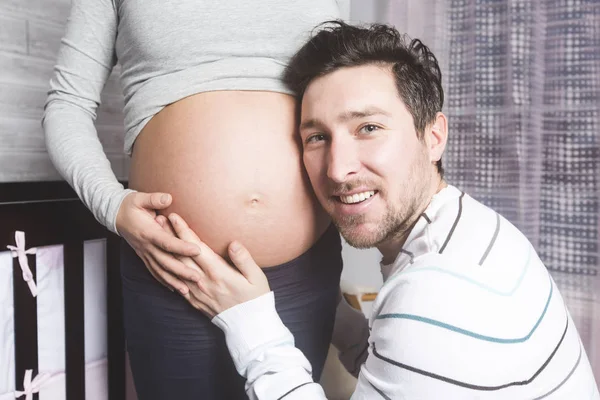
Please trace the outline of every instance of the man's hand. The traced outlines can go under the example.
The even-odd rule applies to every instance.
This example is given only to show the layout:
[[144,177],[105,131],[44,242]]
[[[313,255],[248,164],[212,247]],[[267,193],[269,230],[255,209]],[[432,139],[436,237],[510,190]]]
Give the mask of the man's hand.
[[183,295],[192,306],[201,311],[211,318],[231,307],[258,297],[270,291],[267,279],[260,267],[255,263],[247,249],[238,242],[232,242],[228,249],[229,255],[237,270],[200,240],[179,215],[173,213],[168,216],[171,224],[162,216],[157,216],[157,221],[166,232],[170,232],[180,238],[195,245],[200,248],[200,254],[192,257],[179,257],[180,261],[190,268],[199,270],[200,279],[196,283],[192,282],[187,283],[191,292]]
[[189,292],[188,286],[183,280],[196,282],[200,277],[199,272],[183,264],[176,256],[195,256],[200,254],[200,250],[196,245],[184,241],[166,232],[155,219],[157,215],[156,210],[166,209],[172,203],[172,197],[165,193],[147,193],[135,192],[127,195],[123,201],[119,209],[116,222],[117,231],[131,246],[142,260],[151,274],[161,283],[172,290],[177,290],[184,295]]

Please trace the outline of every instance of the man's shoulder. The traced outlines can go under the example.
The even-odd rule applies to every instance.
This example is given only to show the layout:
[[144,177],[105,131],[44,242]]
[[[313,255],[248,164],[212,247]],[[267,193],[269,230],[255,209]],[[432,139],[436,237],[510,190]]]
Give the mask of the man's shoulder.
[[494,338],[515,338],[527,336],[540,319],[558,321],[559,326],[565,319],[564,303],[549,274],[533,251],[530,256],[519,260],[513,265],[506,265],[502,268],[484,267],[477,264],[462,263],[456,259],[437,254],[426,254],[403,270],[390,277],[385,283],[372,310],[372,329],[387,329],[390,325],[395,329],[432,337],[455,340],[457,332],[466,340],[488,338],[494,343]]
[[518,228],[502,215],[468,195],[463,193],[458,199],[444,203],[431,218],[431,222],[428,228],[428,238],[432,249],[451,257],[459,260],[476,263],[480,265],[488,265],[509,255],[514,259],[525,257],[528,249],[531,245],[529,241]]
[[[571,327],[568,337],[563,339],[568,322],[568,316],[562,300],[549,274],[537,259],[533,259],[502,281],[489,275],[479,266],[461,266],[444,261],[446,257],[430,255],[418,260],[410,267],[389,278],[382,289],[371,318],[373,354],[376,358],[414,370],[446,377],[454,381],[474,383],[487,387],[530,378],[545,360],[551,357],[556,346],[562,341],[561,358],[570,363],[577,350],[576,331]],[[518,359],[521,366],[515,369]]]

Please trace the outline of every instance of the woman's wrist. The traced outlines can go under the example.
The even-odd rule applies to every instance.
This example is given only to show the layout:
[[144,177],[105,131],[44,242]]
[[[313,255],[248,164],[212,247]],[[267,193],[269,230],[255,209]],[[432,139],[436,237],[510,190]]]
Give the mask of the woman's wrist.
[[121,207],[127,195],[137,192],[135,190],[129,189],[122,189],[120,192],[113,194],[113,197],[110,202],[110,207],[108,211],[107,217],[107,221],[100,221],[104,225],[112,232],[119,236],[123,236],[119,233],[117,221]]

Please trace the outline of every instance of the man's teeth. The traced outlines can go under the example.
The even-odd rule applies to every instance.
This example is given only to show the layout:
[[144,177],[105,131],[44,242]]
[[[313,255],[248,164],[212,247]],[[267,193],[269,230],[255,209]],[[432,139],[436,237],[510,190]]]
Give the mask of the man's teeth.
[[351,195],[345,196],[340,196],[341,203],[342,202],[346,204],[352,204],[361,202],[369,198],[375,194],[375,191],[368,191],[364,192]]

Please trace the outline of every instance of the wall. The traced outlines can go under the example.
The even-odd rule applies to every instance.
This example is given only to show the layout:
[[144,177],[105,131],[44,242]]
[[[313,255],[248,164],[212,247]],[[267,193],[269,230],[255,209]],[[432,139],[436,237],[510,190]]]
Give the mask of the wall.
[[[40,122],[49,82],[58,52],[60,41],[69,12],[71,0],[0,0],[0,182],[48,180],[61,179],[53,167],[45,150],[44,138]],[[115,172],[120,179],[127,176],[127,162],[122,150],[123,142],[123,123],[121,90],[114,72],[105,88],[97,123],[100,138],[111,161]]]

